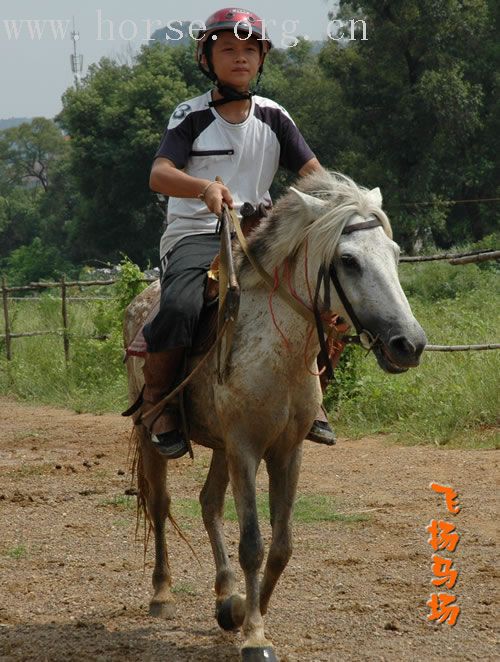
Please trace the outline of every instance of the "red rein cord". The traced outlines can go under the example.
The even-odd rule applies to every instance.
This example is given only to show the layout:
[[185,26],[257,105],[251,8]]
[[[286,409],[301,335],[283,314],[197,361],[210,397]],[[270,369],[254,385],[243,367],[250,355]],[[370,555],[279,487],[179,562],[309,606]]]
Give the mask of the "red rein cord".
[[276,320],[274,313],[272,300],[275,292],[279,286],[279,278],[278,269],[279,268],[275,267],[274,272],[274,279],[273,288],[270,293],[269,298],[269,307],[274,326],[277,330],[283,341],[287,351],[291,352],[291,346],[289,341],[283,333],[280,328]]
[[[298,301],[312,311],[313,309],[313,299],[308,274],[308,242],[306,238],[305,246],[304,265],[307,289],[310,303],[306,304],[296,291],[291,281],[291,271],[288,259],[285,260],[283,265],[284,275],[290,294]],[[275,266],[273,288],[270,293],[269,298],[269,307],[273,323],[281,338],[288,352],[291,352],[291,345],[289,340],[282,331],[279,326],[276,319],[273,308],[273,296],[279,286],[279,270]],[[309,373],[314,376],[321,376],[327,367],[324,367],[318,372],[311,371],[307,362],[307,357],[308,349],[314,328],[315,327],[311,324],[308,331],[304,351],[304,360],[305,366]],[[330,345],[329,358],[331,358],[335,351],[343,350],[343,344],[327,341]],[[323,315],[323,318],[327,320],[332,329],[335,325],[339,315]]]

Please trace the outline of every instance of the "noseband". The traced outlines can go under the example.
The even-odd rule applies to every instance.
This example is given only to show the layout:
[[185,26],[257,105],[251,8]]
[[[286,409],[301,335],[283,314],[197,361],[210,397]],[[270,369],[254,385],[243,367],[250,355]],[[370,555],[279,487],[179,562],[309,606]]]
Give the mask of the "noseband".
[[[324,334],[323,325],[318,305],[319,291],[323,282],[324,287],[324,306],[328,311],[330,308],[330,279],[333,284],[341,302],[356,330],[357,335],[342,335],[341,342],[348,344],[359,344],[370,351],[379,340],[372,335],[369,331],[363,328],[339,280],[336,268],[332,262],[328,270],[325,265],[321,265],[319,269],[314,299],[313,311],[315,316],[322,357],[325,366],[328,379],[333,378],[333,368],[329,359],[328,350]],[[347,226],[342,230],[342,236],[358,231],[372,229],[383,225],[379,218],[373,217],[372,219]]]

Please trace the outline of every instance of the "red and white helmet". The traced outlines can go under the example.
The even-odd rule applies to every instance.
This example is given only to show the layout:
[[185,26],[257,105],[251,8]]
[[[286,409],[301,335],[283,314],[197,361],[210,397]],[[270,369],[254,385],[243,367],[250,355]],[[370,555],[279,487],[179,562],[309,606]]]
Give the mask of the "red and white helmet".
[[231,30],[237,32],[245,32],[257,38],[262,46],[262,50],[264,57],[272,47],[272,43],[265,33],[265,27],[261,18],[252,12],[241,8],[230,7],[221,9],[212,14],[205,22],[206,29],[198,31],[196,48],[195,53],[196,60],[200,68],[207,76],[213,80],[213,73],[211,65],[210,58],[207,58],[209,67],[202,64],[202,56],[205,52],[206,44],[211,35],[216,32],[223,30]]

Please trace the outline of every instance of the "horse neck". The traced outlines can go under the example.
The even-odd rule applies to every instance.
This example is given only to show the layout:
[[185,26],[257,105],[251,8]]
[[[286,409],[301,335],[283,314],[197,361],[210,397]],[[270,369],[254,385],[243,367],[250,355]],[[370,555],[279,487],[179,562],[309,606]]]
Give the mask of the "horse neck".
[[[291,370],[300,373],[314,368],[314,363],[319,350],[319,343],[316,330],[309,323],[275,292],[271,295],[269,289],[261,280],[258,286],[254,284],[247,288],[242,282],[241,301],[248,303],[248,312],[251,319],[258,319],[263,326],[257,330],[263,343],[270,352],[281,355]],[[286,259],[270,273],[274,280],[309,308],[311,308],[316,284],[317,273],[315,265],[307,263],[308,271],[306,278],[306,259],[305,248],[302,247],[294,259]]]

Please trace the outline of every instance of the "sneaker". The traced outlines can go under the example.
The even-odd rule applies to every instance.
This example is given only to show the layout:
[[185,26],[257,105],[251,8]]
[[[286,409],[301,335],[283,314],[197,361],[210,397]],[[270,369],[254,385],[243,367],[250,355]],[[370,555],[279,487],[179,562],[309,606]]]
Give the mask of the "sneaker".
[[152,433],[151,440],[155,447],[161,455],[168,459],[177,459],[189,452],[189,447],[187,442],[184,438],[180,431],[175,429],[165,433],[153,434]]
[[315,420],[306,438],[311,441],[331,446],[336,444],[336,438],[335,433],[327,421]]

